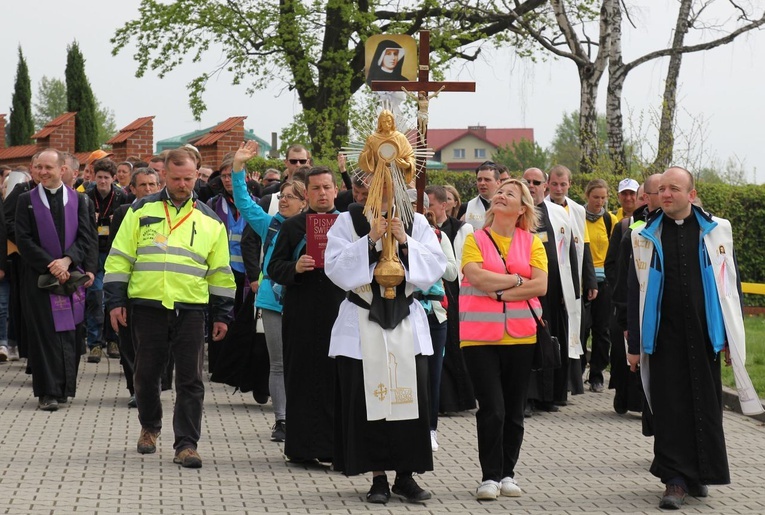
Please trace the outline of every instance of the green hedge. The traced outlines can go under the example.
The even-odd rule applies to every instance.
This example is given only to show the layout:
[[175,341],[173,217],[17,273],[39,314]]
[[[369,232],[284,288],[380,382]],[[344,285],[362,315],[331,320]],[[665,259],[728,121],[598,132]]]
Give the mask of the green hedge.
[[[728,219],[731,223],[742,281],[756,283],[765,283],[765,253],[762,249],[760,242],[765,242],[765,185],[734,186],[722,184],[698,183],[697,188],[698,194],[703,203],[704,209],[716,216]],[[428,176],[430,184],[451,184],[457,188],[464,202],[476,196],[475,172],[429,171]],[[583,191],[590,180],[596,177],[604,178],[611,187],[610,209],[615,210],[617,206],[615,193],[619,177],[590,174],[578,174],[573,176],[569,196],[582,204],[584,200]],[[745,295],[745,304],[749,306],[765,306],[765,296]]]

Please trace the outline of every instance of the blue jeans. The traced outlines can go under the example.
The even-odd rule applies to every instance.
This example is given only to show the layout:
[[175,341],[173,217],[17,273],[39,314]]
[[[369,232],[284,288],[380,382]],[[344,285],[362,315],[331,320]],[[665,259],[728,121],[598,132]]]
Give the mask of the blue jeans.
[[434,315],[430,314],[428,318],[434,354],[428,357],[429,382],[430,392],[430,430],[437,430],[440,399],[441,379],[443,367],[444,355],[447,336],[447,322],[439,323]]
[[86,298],[86,310],[85,317],[87,336],[87,344],[89,349],[103,346],[104,307],[103,300],[103,289],[104,267],[105,261],[107,256],[107,252],[99,252],[99,265],[93,284],[87,289]]

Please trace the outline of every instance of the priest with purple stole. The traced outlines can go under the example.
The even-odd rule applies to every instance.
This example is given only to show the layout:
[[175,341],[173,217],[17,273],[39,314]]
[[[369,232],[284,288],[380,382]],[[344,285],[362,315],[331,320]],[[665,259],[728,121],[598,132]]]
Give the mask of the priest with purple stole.
[[95,226],[90,217],[87,198],[62,184],[61,168],[65,163],[64,156],[56,150],[48,149],[41,153],[35,165],[39,176],[39,185],[19,197],[15,219],[16,240],[22,259],[21,284],[29,341],[29,359],[33,372],[33,394],[39,398],[39,408],[46,411],[56,411],[60,405],[75,395],[76,375],[79,353],[77,348],[76,327],[84,318],[85,287],[92,283],[97,263],[97,248]]

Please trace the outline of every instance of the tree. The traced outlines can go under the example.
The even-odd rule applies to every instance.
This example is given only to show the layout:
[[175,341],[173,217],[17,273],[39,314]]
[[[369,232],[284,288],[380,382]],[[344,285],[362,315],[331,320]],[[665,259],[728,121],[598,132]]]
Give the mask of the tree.
[[67,98],[67,112],[77,112],[75,127],[75,151],[80,152],[91,151],[99,147],[98,136],[98,122],[96,110],[96,101],[87,78],[84,67],[85,61],[75,40],[67,49],[67,62],[65,71]]
[[98,148],[104,147],[105,143],[115,135],[117,131],[115,116],[114,111],[107,107],[102,105],[100,101],[96,98],[95,100],[96,104],[97,141]]
[[537,143],[523,139],[518,142],[513,142],[508,145],[498,147],[496,152],[492,157],[493,161],[505,165],[512,172],[524,171],[528,168],[534,167],[544,170],[548,167],[549,159],[548,152],[541,147]]
[[[568,59],[576,65],[580,84],[580,98],[578,126],[579,130],[578,139],[581,147],[580,158],[577,168],[585,174],[594,170],[598,163],[597,125],[598,121],[596,106],[598,86],[608,63],[610,36],[607,13],[612,3],[620,0],[549,0],[551,10],[518,20],[518,24],[527,37],[555,56]],[[588,30],[594,22],[598,22],[599,34],[597,38],[590,37]],[[552,25],[556,25],[559,30],[549,30]],[[575,163],[569,163],[570,169]]]
[[[67,111],[67,91],[66,84],[60,79],[43,76],[38,86],[37,101],[34,105],[35,109],[34,119],[36,130],[40,129],[49,122]],[[114,111],[101,104],[99,100],[94,96],[96,107],[97,137],[97,148],[101,147],[117,132]]]
[[609,62],[609,81],[607,93],[607,114],[609,134],[609,154],[615,165],[615,170],[626,168],[626,154],[623,143],[623,119],[621,111],[621,97],[624,83],[629,72],[642,64],[663,57],[670,57],[659,126],[659,139],[652,168],[654,172],[661,172],[672,162],[675,134],[676,95],[683,54],[709,50],[734,41],[737,37],[765,24],[765,10],[759,19],[751,19],[753,9],[744,9],[741,5],[731,1],[730,7],[735,16],[738,27],[725,35],[716,39],[689,46],[684,45],[685,36],[690,28],[705,30],[711,29],[719,33],[724,24],[717,20],[704,21],[700,17],[716,0],[705,0],[701,3],[690,0],[681,0],[680,3],[671,47],[650,52],[627,63],[623,63],[621,50],[622,18],[622,4],[618,2],[613,3],[608,11],[611,40]]
[[[580,165],[583,161],[582,157],[583,151],[580,142],[580,114],[576,111],[570,113],[564,113],[563,118],[556,128],[555,135],[548,152],[551,165],[560,164],[566,166],[574,173],[590,173],[583,171]],[[595,147],[598,155],[606,156],[607,129],[606,118],[602,115],[596,115]]]
[[206,108],[203,98],[206,83],[212,76],[224,72],[230,73],[234,84],[249,82],[248,94],[279,82],[296,92],[303,109],[302,120],[310,137],[313,155],[329,157],[347,142],[349,107],[352,95],[364,85],[364,43],[370,35],[381,33],[401,33],[413,35],[423,27],[439,27],[431,34],[432,66],[435,74],[453,58],[475,60],[480,52],[480,46],[471,53],[460,49],[474,42],[507,43],[517,20],[545,4],[547,0],[515,0],[510,8],[501,0],[442,0],[420,0],[403,4],[395,0],[333,0],[306,2],[295,0],[229,0],[225,1],[181,0],[165,3],[154,0],[142,0],[138,17],[117,30],[112,40],[114,55],[133,43],[138,47],[134,54],[138,64],[136,75],[141,78],[148,70],[156,70],[161,79],[187,59],[198,63],[210,49],[223,54],[223,62],[213,69],[203,73],[188,84],[191,111],[198,120]]
[[17,69],[13,96],[8,127],[8,142],[10,146],[30,144],[30,137],[34,134],[34,123],[32,115],[32,102],[31,83],[28,68],[20,46],[18,50],[19,59]]
[[36,130],[39,130],[49,122],[67,111],[67,93],[66,84],[60,79],[43,76],[38,86],[37,96],[37,100],[34,104],[34,120]]

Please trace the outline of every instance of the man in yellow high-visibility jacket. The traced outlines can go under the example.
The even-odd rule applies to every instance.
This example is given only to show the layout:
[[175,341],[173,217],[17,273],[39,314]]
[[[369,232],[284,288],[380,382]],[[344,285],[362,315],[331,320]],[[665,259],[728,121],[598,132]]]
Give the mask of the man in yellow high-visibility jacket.
[[160,379],[170,353],[176,363],[176,401],[173,424],[175,457],[174,462],[190,468],[201,468],[202,462],[196,448],[200,436],[204,393],[202,374],[204,351],[205,313],[209,307],[212,313],[213,341],[225,337],[234,302],[235,286],[230,264],[226,228],[212,210],[194,197],[193,188],[197,177],[196,160],[186,148],[169,151],[166,160],[166,187],[158,193],[145,197],[131,206],[115,238],[105,266],[104,288],[113,328],[125,325],[130,317],[135,351],[135,393],[142,430],[137,445],[138,453],[156,453],[156,444],[162,425],[162,411],[160,399]]

